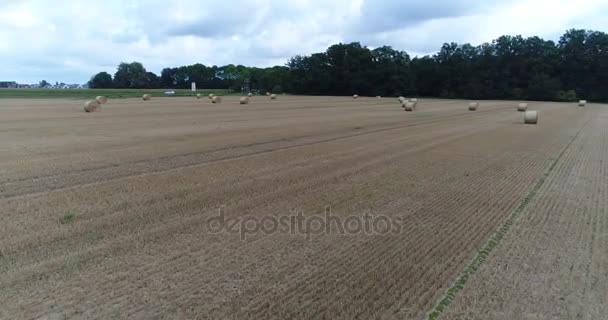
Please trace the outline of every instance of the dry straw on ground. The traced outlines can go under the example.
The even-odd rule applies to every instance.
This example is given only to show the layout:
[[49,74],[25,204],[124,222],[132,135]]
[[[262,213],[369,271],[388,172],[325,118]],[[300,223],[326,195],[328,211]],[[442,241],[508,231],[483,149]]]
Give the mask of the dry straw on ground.
[[101,105],[96,101],[94,100],[89,101],[85,102],[84,110],[88,113],[92,112],[96,112],[100,110],[101,109]]
[[525,112],[528,108],[528,104],[526,103],[520,103],[518,106],[517,110],[520,112]]
[[[342,97],[287,96],[280,102],[273,100],[256,101],[256,106],[235,106],[241,96],[229,97],[226,105],[195,110],[192,98],[155,98],[155,103],[129,99],[98,113],[81,115],[85,100],[94,99],[1,99],[0,119],[18,124],[3,126],[0,144],[11,151],[2,153],[3,190],[0,214],[3,219],[0,261],[2,290],[0,318],[25,319],[50,313],[57,318],[70,318],[77,310],[92,307],[99,319],[121,314],[127,319],[199,314],[217,318],[270,319],[318,317],[328,319],[369,319],[383,315],[414,319],[423,318],[443,294],[454,296],[446,288],[460,285],[458,276],[506,223],[521,224],[523,228],[511,229],[480,270],[488,270],[487,275],[465,273],[469,280],[459,294],[463,309],[484,296],[487,303],[460,315],[447,314],[442,319],[514,319],[555,314],[556,320],[597,309],[588,319],[603,319],[608,306],[597,301],[607,296],[606,256],[608,225],[602,206],[606,204],[605,165],[601,160],[608,158],[604,131],[608,123],[608,108],[594,102],[589,109],[575,108],[576,103],[533,102],[534,109],[548,116],[542,125],[523,125],[523,112],[514,114],[518,101],[484,101],[484,115],[466,110],[468,101],[424,99],[421,111],[399,114],[397,109],[363,101],[352,104]],[[350,228],[349,235],[326,234],[263,235],[263,212],[289,214],[292,207],[313,212],[330,201],[333,216],[357,212],[373,209],[389,218],[405,218],[392,235],[382,217],[373,237],[363,228]],[[205,224],[225,204],[220,213],[237,222],[257,216],[258,234],[209,234]],[[154,283],[144,299],[125,304],[125,297],[147,285],[146,279],[167,279],[171,286]],[[238,274],[237,291],[217,289],[215,298],[228,303],[211,303],[205,286],[219,287]],[[212,267],[202,269],[198,261],[211,261]],[[564,302],[550,292],[566,293]],[[572,214],[574,205],[585,208]],[[201,247],[201,239],[213,242]],[[513,211],[522,213],[512,221]]]
[[526,111],[524,115],[524,123],[527,124],[537,124],[538,120],[538,112],[536,111]]
[[105,96],[98,96],[94,99],[100,104],[106,104],[108,102],[108,98]]
[[142,98],[144,101],[148,101],[151,100],[151,95],[149,94],[144,94],[142,97]]

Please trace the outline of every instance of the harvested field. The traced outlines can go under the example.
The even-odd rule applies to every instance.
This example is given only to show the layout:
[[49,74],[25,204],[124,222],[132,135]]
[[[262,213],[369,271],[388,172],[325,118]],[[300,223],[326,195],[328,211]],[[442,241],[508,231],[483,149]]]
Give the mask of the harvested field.
[[595,109],[590,113],[594,116],[575,136],[546,178],[531,201],[518,215],[510,231],[497,247],[496,251],[472,278],[442,319],[604,319],[608,313],[608,215],[606,209],[608,205],[607,174],[605,160],[608,156],[608,118],[605,110]]
[[[405,113],[395,98],[281,96],[280,100],[252,99],[249,105],[239,106],[239,97],[226,96],[221,104],[189,98],[113,99],[100,113],[82,113],[82,101],[0,99],[0,319],[126,318],[275,319],[298,318],[345,319],[424,319],[487,241],[540,184],[539,192],[527,205],[491,257],[444,312],[445,318],[473,313],[497,314],[518,301],[523,312],[535,312],[556,302],[543,295],[540,307],[524,299],[545,289],[559,273],[558,288],[571,290],[566,302],[589,306],[606,297],[606,231],[604,169],[601,159],[606,151],[606,108],[596,103],[582,109],[570,104],[533,102],[529,109],[539,111],[543,119],[535,126],[526,125],[511,101],[483,101],[483,108],[469,113],[464,101],[420,99],[416,112]],[[342,235],[335,227],[323,234],[210,232],[208,221],[220,212],[232,220],[285,216],[298,211],[305,217],[323,217],[329,208],[337,219],[368,214],[388,218],[400,231],[387,234],[367,234],[363,231]],[[545,263],[555,264],[558,248],[566,246],[564,261],[572,262],[574,270],[560,265],[547,269]],[[509,299],[499,303],[483,295],[504,289]],[[496,265],[511,258],[515,269],[505,271]],[[548,246],[548,261],[534,251],[541,245]],[[513,285],[517,278],[543,281]],[[529,276],[512,270],[531,270]],[[537,262],[526,267],[526,257]],[[579,207],[580,220],[572,215]]]

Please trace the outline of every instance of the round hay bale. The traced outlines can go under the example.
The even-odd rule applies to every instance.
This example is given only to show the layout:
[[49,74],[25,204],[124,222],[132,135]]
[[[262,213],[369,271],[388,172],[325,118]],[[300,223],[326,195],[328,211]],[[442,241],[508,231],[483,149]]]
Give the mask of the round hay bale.
[[526,103],[520,103],[517,108],[518,111],[521,112],[525,112],[528,108],[528,104]]
[[586,100],[579,100],[578,105],[579,107],[583,107],[586,106],[587,102]]
[[212,99],[214,96],[213,92],[212,94],[211,92],[208,96],[209,99]]
[[248,97],[253,97],[253,94],[252,93],[248,93]]
[[212,99],[212,103],[216,104],[214,103],[217,103],[218,104],[222,102],[222,98],[219,96],[213,96]]
[[381,96],[376,96],[377,99],[381,99]]
[[276,100],[277,99],[277,95],[275,94],[271,94],[270,97],[271,100]]
[[266,96],[270,96],[272,94],[270,92],[266,92]]
[[142,98],[144,101],[148,101],[151,100],[151,95],[149,94],[144,94],[142,97]]
[[401,96],[399,98],[398,96],[398,101],[403,104],[407,99],[405,97]]
[[239,101],[240,104],[249,104],[249,100],[250,101],[248,97],[241,97]]
[[353,94],[353,99],[358,99],[359,96],[356,94],[354,96]]
[[93,112],[99,111],[101,107],[101,105],[95,100],[91,100],[93,101],[87,101],[85,102],[84,111],[88,113]]
[[201,98],[201,94],[199,93],[197,93],[196,96],[197,99],[200,99]]
[[408,100],[411,102],[416,103],[418,102],[418,99],[416,98],[412,98]]
[[108,100],[109,99],[105,96],[98,96],[94,99],[100,104],[106,104]]
[[479,103],[477,102],[471,102],[470,104],[469,102],[468,110],[472,111],[476,111],[479,105]]
[[524,123],[527,124],[537,124],[538,120],[538,112],[536,111],[526,111],[524,114]]
[[403,105],[404,110],[410,112],[415,110],[416,108],[416,104],[412,102],[405,102]]

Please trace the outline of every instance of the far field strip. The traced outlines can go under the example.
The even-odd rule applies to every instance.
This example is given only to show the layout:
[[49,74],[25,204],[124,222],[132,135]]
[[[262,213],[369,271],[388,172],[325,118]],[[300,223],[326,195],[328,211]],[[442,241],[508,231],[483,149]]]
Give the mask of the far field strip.
[[[147,174],[189,166],[201,165],[269,152],[273,152],[342,139],[347,139],[369,134],[375,134],[387,131],[400,130],[412,127],[433,125],[438,122],[453,121],[463,118],[468,119],[482,117],[486,114],[501,110],[505,111],[506,106],[500,106],[473,113],[467,112],[435,117],[429,120],[423,118],[411,120],[405,124],[401,121],[384,124],[328,131],[324,130],[320,133],[310,133],[265,141],[221,147],[203,151],[176,154],[159,158],[127,161],[94,167],[88,166],[76,171],[73,166],[69,168],[69,172],[61,172],[49,175],[36,175],[32,177],[25,177],[18,180],[11,180],[9,175],[4,177],[5,181],[0,181],[0,198],[5,198],[77,186],[82,184],[99,182],[100,176],[102,180],[117,179],[140,174]],[[16,164],[22,166],[22,160]],[[79,180],[83,182],[75,182]]]

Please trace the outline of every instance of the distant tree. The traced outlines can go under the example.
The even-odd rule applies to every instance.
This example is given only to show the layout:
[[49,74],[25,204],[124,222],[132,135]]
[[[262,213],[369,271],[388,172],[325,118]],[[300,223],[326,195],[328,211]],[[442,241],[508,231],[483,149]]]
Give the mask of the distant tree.
[[550,77],[549,75],[543,73],[539,74],[535,74],[531,77],[528,89],[528,94],[527,98],[533,100],[555,100],[559,98],[559,93],[561,88],[559,79]]
[[89,88],[112,88],[113,86],[113,82],[112,77],[109,73],[105,72],[101,72],[95,75],[94,75],[88,83]]
[[166,68],[161,71],[160,82],[160,86],[164,88],[175,88],[177,84],[176,79],[177,68]]
[[410,58],[408,54],[402,51],[398,51],[389,46],[382,46],[371,51],[372,57],[372,63],[368,66],[369,70],[367,72],[370,76],[367,82],[371,82],[370,91],[370,95],[391,96],[398,96],[407,94],[412,91],[412,80],[410,66]]
[[140,62],[124,63],[124,62],[119,64],[117,71],[114,76],[113,85],[117,88],[146,88],[148,84],[148,75],[146,70]]
[[156,88],[160,88],[160,79],[155,73],[151,72],[147,72],[146,77],[146,81],[145,88],[154,89]]
[[50,85],[50,83],[45,80],[43,80],[39,82],[39,87],[42,88],[46,87]]

